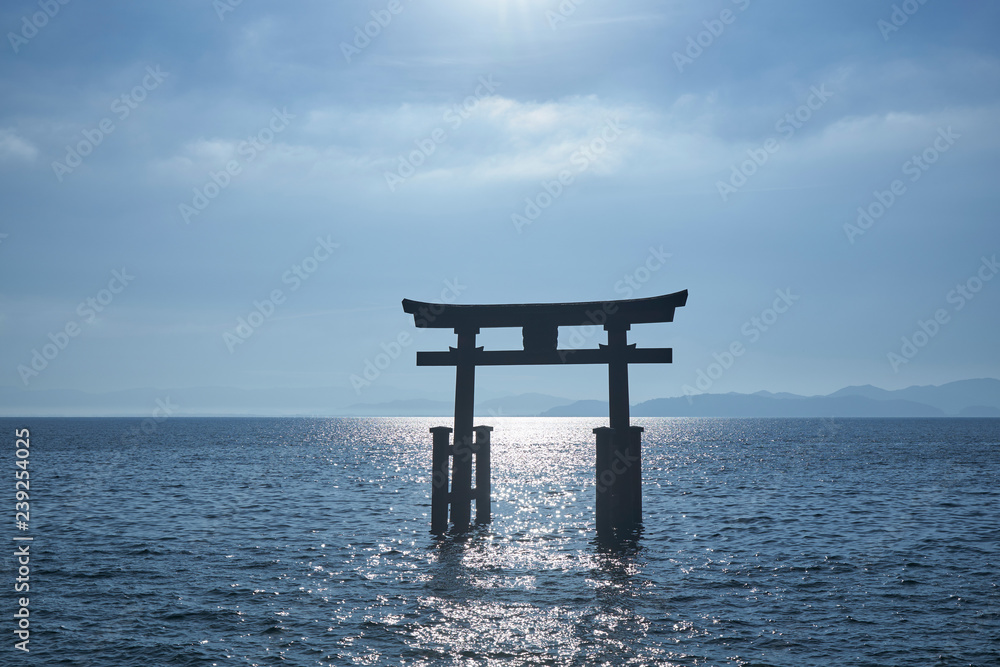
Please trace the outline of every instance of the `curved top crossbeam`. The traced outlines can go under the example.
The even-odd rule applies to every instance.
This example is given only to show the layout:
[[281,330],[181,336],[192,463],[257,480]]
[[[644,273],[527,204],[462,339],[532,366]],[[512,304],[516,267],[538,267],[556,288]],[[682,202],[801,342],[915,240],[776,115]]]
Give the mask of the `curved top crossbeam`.
[[638,299],[565,303],[468,305],[439,304],[403,299],[402,303],[404,312],[413,315],[417,328],[448,328],[459,329],[538,326],[570,326],[599,323],[615,327],[643,323],[673,322],[675,309],[686,304],[688,294],[687,289],[670,294]]

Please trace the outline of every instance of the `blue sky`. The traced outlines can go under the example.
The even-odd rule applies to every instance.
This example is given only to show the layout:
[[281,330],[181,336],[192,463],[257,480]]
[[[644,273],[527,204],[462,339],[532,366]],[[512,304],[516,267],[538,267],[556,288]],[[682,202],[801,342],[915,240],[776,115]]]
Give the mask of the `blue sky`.
[[[43,2],[4,2],[0,113],[0,387],[21,390],[74,389],[101,392],[141,387],[338,388],[345,403],[452,395],[452,371],[415,367],[414,352],[455,344],[450,331],[416,331],[400,299],[485,303],[605,300],[690,290],[673,324],[636,326],[630,341],[674,348],[673,366],[632,367],[633,401],[696,390],[826,393],[854,383],[893,388],[1000,375],[997,252],[1000,63],[995,35],[1000,8],[991,3],[853,1],[822,3],[475,0],[340,2]],[[603,367],[481,369],[481,396],[537,391],[573,398],[603,398],[607,385]],[[590,347],[604,341],[603,332],[562,330],[563,345]],[[480,338],[487,347],[518,346],[520,331],[487,331]],[[351,381],[378,360],[383,367],[368,385]]]

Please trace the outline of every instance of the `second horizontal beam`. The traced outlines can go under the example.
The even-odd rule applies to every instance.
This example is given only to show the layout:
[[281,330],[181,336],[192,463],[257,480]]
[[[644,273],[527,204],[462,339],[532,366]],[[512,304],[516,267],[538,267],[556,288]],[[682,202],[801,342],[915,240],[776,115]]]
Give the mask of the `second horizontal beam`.
[[586,364],[607,364],[618,359],[620,354],[626,363],[672,363],[672,348],[638,348],[630,346],[623,350],[615,350],[605,347],[598,349],[577,349],[537,351],[513,350],[494,350],[488,351],[478,348],[474,351],[462,352],[453,349],[449,351],[417,351],[417,366],[451,366],[470,362],[477,366]]

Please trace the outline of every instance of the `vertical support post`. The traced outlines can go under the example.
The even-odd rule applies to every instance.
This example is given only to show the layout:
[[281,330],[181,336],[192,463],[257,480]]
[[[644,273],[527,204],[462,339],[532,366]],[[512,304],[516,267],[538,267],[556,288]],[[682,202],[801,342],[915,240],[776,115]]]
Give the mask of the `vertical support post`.
[[627,352],[628,348],[627,339],[628,324],[611,325],[604,325],[608,333],[608,347],[611,353],[609,364],[609,426],[613,429],[621,429],[620,437],[624,437],[629,426],[629,397]]
[[604,538],[613,537],[614,529],[614,491],[616,486],[617,478],[612,469],[614,458],[614,429],[606,427],[600,427],[592,430],[596,437],[596,463],[595,467],[596,485],[595,514],[597,535]]
[[491,524],[491,433],[493,427],[480,425],[474,428],[475,433],[476,475],[476,524]]
[[431,532],[435,534],[443,534],[447,532],[448,522],[448,485],[448,480],[450,457],[450,436],[453,428],[442,426],[430,428],[433,438],[432,461],[431,527]]
[[633,426],[629,428],[629,445],[626,455],[628,460],[626,476],[628,480],[627,487],[631,496],[631,518],[634,526],[638,526],[642,521],[642,484],[641,461],[641,439],[644,428]]
[[452,477],[451,510],[451,518],[455,531],[463,532],[468,530],[471,518],[472,473],[475,367],[474,358],[476,335],[480,332],[478,328],[454,329],[458,337],[458,362],[456,366],[456,380],[454,438],[454,457]]
[[620,323],[609,323],[604,326],[608,334],[609,364],[609,425],[612,432],[611,460],[608,469],[614,481],[611,487],[612,524],[616,532],[630,528],[633,520],[632,478],[629,472],[630,417],[627,350],[628,352],[627,332],[631,326]]

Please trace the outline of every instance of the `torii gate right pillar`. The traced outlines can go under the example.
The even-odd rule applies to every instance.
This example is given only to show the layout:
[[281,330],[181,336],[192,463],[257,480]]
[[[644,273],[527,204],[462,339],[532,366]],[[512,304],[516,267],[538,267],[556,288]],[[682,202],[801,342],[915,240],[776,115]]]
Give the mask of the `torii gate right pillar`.
[[609,362],[609,426],[624,433],[630,425],[628,373],[628,364],[626,356],[628,347],[627,340],[627,332],[630,327],[626,323],[614,326],[609,324],[605,327],[608,332],[608,346],[612,356]]
[[605,327],[608,333],[609,368],[609,430],[595,429],[598,441],[597,466],[596,475],[598,488],[596,502],[597,528],[600,537],[622,537],[631,532],[641,523],[642,492],[641,485],[641,434],[643,429],[630,426],[628,374],[628,353],[627,332],[631,327],[626,323],[608,323]]

